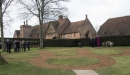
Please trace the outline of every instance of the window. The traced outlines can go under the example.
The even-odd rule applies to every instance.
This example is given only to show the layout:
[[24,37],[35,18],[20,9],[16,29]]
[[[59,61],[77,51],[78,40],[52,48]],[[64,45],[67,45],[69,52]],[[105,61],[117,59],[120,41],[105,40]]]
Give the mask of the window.
[[88,34],[86,34],[86,38],[88,38]]
[[74,32],[74,36],[75,38],[75,34]]
[[59,38],[62,38],[62,35],[60,35]]
[[56,35],[52,34],[52,38],[53,37]]
[[66,38],[66,34],[64,34],[63,38]]

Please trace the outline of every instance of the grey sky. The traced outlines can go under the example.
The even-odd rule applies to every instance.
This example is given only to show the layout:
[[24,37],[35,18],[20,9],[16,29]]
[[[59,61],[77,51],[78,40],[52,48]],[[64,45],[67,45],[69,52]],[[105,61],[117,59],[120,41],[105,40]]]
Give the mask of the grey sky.
[[[73,22],[83,20],[84,20],[86,15],[88,16],[88,18],[96,30],[108,19],[111,18],[126,16],[130,15],[130,8],[129,10],[130,4],[130,0],[71,0],[70,2],[66,3],[63,4],[67,7],[68,7],[69,11],[67,12],[69,12],[68,17],[72,23]],[[14,13],[10,13],[12,14],[14,18],[14,22],[11,24],[11,28],[10,28],[11,33],[10,34],[7,30],[4,35],[6,37],[13,37],[14,31],[14,30],[18,30],[20,29],[20,25],[22,25],[24,20],[19,20],[17,17],[17,12],[15,12],[19,10],[14,9],[16,10],[12,12]],[[28,21],[29,25],[34,25],[38,24],[35,20],[35,19],[31,20]]]

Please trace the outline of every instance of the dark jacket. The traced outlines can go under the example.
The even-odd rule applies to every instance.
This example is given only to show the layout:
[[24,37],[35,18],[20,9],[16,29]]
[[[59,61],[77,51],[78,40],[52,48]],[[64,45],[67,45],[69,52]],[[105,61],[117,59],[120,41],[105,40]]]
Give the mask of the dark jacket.
[[20,42],[17,41],[16,44],[16,48],[20,48]]
[[27,47],[30,47],[30,42],[28,40],[27,44]]
[[11,48],[12,47],[12,43],[9,41],[7,41],[6,44],[6,48]]
[[22,44],[23,48],[26,48],[26,42],[23,42],[23,46]]

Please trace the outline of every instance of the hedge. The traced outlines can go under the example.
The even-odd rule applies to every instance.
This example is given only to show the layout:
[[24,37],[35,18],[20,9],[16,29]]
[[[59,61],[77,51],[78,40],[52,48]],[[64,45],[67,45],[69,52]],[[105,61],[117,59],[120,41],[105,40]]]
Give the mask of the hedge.
[[101,37],[101,42],[110,41],[114,42],[114,45],[117,46],[130,46],[130,35],[126,35],[128,36],[113,36]]
[[[43,44],[45,48],[46,47],[78,47],[80,42],[82,46],[90,46],[90,42],[89,38],[84,38],[82,39],[48,39],[44,40]],[[130,35],[126,35],[128,36],[112,36],[100,37],[101,39],[101,43],[108,41],[110,41],[114,42],[114,46],[130,46]],[[23,40],[27,41],[28,39],[31,43],[31,47],[38,47],[40,44],[40,40],[39,39],[35,39],[23,38],[5,38],[6,39],[4,40],[9,39],[13,41],[16,40],[22,41]]]

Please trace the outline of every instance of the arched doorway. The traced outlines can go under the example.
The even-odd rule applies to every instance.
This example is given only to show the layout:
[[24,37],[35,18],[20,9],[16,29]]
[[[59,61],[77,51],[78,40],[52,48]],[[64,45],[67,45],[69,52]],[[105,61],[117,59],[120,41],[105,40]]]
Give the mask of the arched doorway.
[[89,36],[90,30],[88,30],[85,35],[86,38],[90,37]]

